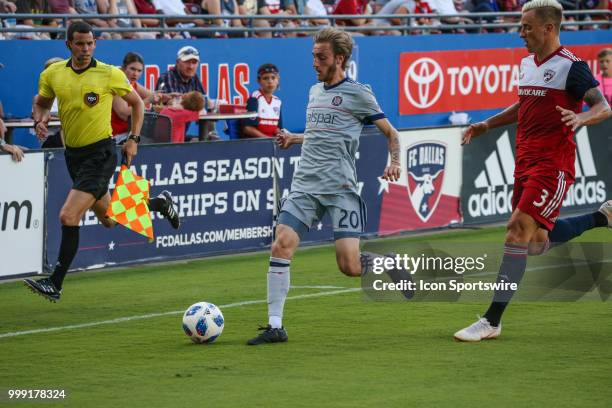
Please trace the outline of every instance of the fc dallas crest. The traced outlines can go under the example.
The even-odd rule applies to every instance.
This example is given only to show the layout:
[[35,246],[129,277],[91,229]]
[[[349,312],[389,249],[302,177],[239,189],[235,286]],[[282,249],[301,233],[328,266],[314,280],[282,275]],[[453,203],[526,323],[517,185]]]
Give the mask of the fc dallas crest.
[[436,142],[421,142],[408,147],[406,152],[407,156],[407,167],[408,183],[407,187],[411,203],[416,213],[423,222],[427,222],[434,212],[440,200],[446,164],[446,145]]

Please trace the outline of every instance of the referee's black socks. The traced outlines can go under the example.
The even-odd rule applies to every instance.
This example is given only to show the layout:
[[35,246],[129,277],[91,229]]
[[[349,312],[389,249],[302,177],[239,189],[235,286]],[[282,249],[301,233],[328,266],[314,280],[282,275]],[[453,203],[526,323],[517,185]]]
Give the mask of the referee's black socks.
[[50,278],[51,280],[58,290],[61,290],[63,281],[68,270],[77,252],[79,244],[79,234],[80,226],[68,226],[62,225],[62,234],[58,260],[55,268]]

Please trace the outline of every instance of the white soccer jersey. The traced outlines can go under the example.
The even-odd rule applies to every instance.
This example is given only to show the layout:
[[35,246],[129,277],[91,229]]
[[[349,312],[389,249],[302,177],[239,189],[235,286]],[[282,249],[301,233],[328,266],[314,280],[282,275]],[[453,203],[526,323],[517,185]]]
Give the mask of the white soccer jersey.
[[257,112],[257,117],[251,121],[247,121],[246,124],[255,127],[267,136],[274,137],[278,129],[282,126],[281,117],[281,107],[282,103],[280,99],[273,95],[269,101],[259,90],[253,92],[247,103],[247,110]]

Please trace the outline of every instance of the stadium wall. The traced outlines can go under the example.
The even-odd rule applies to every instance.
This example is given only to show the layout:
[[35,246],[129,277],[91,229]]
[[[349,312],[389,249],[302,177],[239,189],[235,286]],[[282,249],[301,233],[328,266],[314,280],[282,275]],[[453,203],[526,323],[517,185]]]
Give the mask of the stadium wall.
[[[514,98],[516,89],[512,85],[520,58],[526,54],[523,43],[517,34],[428,35],[397,37],[359,37],[348,72],[350,77],[364,83],[371,84],[383,109],[397,128],[410,128],[447,125],[451,111],[467,111],[473,120],[479,120],[507,105]],[[310,86],[316,81],[312,67],[311,56],[312,39],[308,38],[288,39],[171,40],[140,40],[98,41],[95,57],[109,63],[119,65],[127,51],[137,51],[143,55],[147,66],[142,81],[145,86],[152,87],[159,73],[175,62],[177,49],[186,44],[194,45],[201,53],[201,78],[211,97],[242,103],[247,95],[257,87],[256,70],[261,63],[272,62],[277,64],[281,72],[281,88],[278,94],[283,101],[284,124],[289,130],[300,131],[304,129],[304,114]],[[7,114],[16,117],[30,116],[32,97],[37,91],[38,76],[46,60],[52,57],[68,57],[68,52],[63,41],[0,41],[1,61],[6,67],[0,71],[0,98]],[[609,30],[562,32],[562,42],[574,50],[594,68],[595,55],[602,46],[612,46]],[[16,141],[32,147],[33,137],[28,137],[27,131],[16,131]]]
[[[172,230],[165,220],[154,220],[155,238],[152,242],[120,226],[109,230],[99,224],[93,213],[88,212],[82,221],[80,250],[73,264],[73,269],[87,269],[189,258],[262,249],[270,246],[276,197],[286,196],[300,156],[300,145],[278,151],[271,140],[247,140],[241,141],[141,146],[133,168],[151,181],[151,194],[156,195],[164,189],[170,190],[176,198],[183,222],[179,231]],[[364,130],[357,157],[358,189],[367,207],[367,236],[380,236],[416,230],[441,228],[456,225],[503,221],[508,218],[514,160],[514,127],[502,128],[464,149],[460,144],[461,127],[403,130],[400,137],[402,176],[397,182],[388,183],[379,178],[388,162],[386,139],[373,128]],[[8,155],[0,155],[0,170],[4,180],[0,196],[0,277],[39,273],[57,259],[60,237],[59,210],[71,185],[61,149],[29,153],[22,163],[13,163]],[[580,129],[577,135],[577,182],[564,201],[564,212],[592,210],[612,194],[612,121]],[[326,217],[305,235],[303,242],[321,242],[332,239],[330,219]],[[346,222],[362,214],[347,214]],[[114,178],[108,188],[114,189]]]

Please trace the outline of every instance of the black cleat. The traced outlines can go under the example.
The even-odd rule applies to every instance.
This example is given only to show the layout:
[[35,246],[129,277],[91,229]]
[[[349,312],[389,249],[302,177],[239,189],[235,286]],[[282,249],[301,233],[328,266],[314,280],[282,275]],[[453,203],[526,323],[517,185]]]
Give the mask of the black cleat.
[[254,338],[250,339],[247,343],[247,345],[257,345],[269,343],[273,343],[286,342],[288,339],[287,333],[283,327],[279,328],[273,328],[269,325],[265,327],[261,327],[257,330],[263,331],[259,335]]
[[175,210],[174,205],[172,200],[172,196],[170,192],[164,189],[158,197],[164,199],[165,203],[164,208],[160,212],[169,222],[173,229],[178,229],[180,225],[180,218],[178,212]]
[[44,278],[37,281],[30,279],[24,279],[25,285],[34,293],[36,293],[44,297],[52,302],[60,301],[61,291],[62,290],[58,290],[53,283],[49,278]]
[[[403,284],[407,285],[409,281],[412,282],[412,275],[406,270],[402,268],[394,268],[387,271],[387,274],[395,284]],[[414,297],[415,291],[408,288],[401,291],[402,295],[408,300],[412,299]],[[397,254],[391,253],[384,256],[395,259]]]

